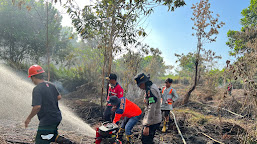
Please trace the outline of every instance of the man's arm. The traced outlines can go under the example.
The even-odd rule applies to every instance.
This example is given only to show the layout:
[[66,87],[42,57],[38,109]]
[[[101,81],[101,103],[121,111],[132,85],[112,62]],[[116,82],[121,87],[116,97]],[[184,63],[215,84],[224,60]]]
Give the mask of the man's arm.
[[122,115],[123,114],[119,114],[115,113],[115,117],[113,121],[113,123],[114,123],[118,124],[116,123],[121,119]]
[[173,97],[172,98],[173,101],[176,101],[179,97],[175,89],[173,89],[172,94]]
[[62,96],[60,95],[58,95],[57,98],[59,100],[61,100]]
[[27,128],[29,123],[30,123],[31,119],[40,111],[41,107],[41,105],[36,105],[35,107],[34,105],[30,114],[27,118],[25,122],[25,128]]

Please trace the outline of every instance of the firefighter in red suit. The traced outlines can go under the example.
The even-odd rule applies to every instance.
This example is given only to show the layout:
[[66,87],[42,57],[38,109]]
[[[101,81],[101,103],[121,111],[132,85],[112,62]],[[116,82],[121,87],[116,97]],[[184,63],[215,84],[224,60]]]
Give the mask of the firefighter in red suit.
[[116,74],[111,73],[108,77],[105,78],[108,80],[109,80],[109,87],[107,99],[107,104],[106,108],[104,112],[104,119],[105,121],[109,121],[111,122],[114,118],[114,112],[110,109],[112,109],[112,107],[110,103],[108,103],[110,99],[111,96],[115,96],[119,98],[122,98],[123,96],[123,89],[119,84],[117,81],[117,77]]

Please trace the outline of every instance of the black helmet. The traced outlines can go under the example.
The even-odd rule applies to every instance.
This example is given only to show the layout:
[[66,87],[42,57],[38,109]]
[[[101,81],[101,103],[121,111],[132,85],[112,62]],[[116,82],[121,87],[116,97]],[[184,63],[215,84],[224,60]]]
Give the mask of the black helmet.
[[108,103],[110,103],[112,105],[118,106],[120,104],[121,100],[116,96],[111,96]]
[[167,83],[172,83],[173,81],[173,79],[169,78],[168,77],[165,81],[165,83],[169,82]]
[[137,84],[139,88],[140,84],[145,83],[148,81],[149,81],[150,77],[147,76],[143,73],[138,74],[135,78],[134,77],[136,84],[137,82]]
[[117,75],[113,73],[112,73],[107,77],[106,78],[107,80],[111,80],[112,79],[117,80]]

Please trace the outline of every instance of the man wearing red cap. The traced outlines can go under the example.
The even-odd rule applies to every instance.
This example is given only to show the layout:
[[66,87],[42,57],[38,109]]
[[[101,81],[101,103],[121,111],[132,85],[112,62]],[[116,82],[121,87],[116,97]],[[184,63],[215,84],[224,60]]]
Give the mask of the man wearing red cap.
[[32,118],[36,115],[37,115],[40,122],[39,124],[37,133],[35,141],[36,144],[50,144],[50,142],[55,142],[60,143],[71,144],[73,143],[69,140],[63,137],[58,135],[58,130],[57,128],[62,119],[61,112],[58,105],[58,100],[62,99],[61,98],[61,95],[53,84],[48,82],[44,81],[43,77],[43,73],[45,72],[41,66],[37,65],[33,65],[29,68],[28,72],[28,76],[36,86],[33,90],[32,97],[32,110],[25,122],[25,128],[27,128]]

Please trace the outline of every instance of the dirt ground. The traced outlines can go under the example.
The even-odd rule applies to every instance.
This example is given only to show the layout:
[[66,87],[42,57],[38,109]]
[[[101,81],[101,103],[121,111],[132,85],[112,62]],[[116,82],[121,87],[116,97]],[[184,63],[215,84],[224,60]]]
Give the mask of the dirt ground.
[[[239,135],[245,135],[246,131],[245,129],[234,123],[224,121],[220,123],[216,122],[212,122],[218,119],[210,120],[205,119],[205,115],[200,115],[199,112],[200,118],[196,119],[196,124],[192,125],[191,119],[193,114],[196,118],[198,113],[196,113],[190,109],[194,109],[200,111],[203,109],[208,109],[203,107],[197,103],[191,102],[185,108],[178,110],[174,110],[175,115],[181,131],[185,139],[188,144],[212,144],[216,143],[205,135],[207,135],[212,138],[227,144],[240,144]],[[73,100],[69,99],[69,103],[74,103],[74,105],[70,104],[73,108],[78,114],[80,116],[88,123],[92,125],[93,127],[98,124],[100,119],[98,115],[100,115],[100,108],[93,104],[89,102],[85,101]],[[175,125],[174,120],[169,122],[169,128],[167,133],[163,133],[159,130],[157,133],[155,140],[157,143],[164,144],[183,144],[183,143]],[[134,135],[135,143],[140,143],[140,138],[142,125],[140,121],[134,128],[133,130]],[[213,113],[213,115],[209,112],[208,116],[214,116],[218,114]],[[208,110],[212,112],[212,109]]]
[[[33,144],[36,132],[36,124],[31,124],[29,128],[25,129],[23,123],[18,121],[13,120],[15,121],[1,119],[0,122],[0,144],[9,144],[13,143],[22,144]],[[64,136],[64,137],[68,138],[74,142],[76,142],[80,144],[86,144],[93,143],[94,141],[94,139],[85,135],[76,133],[77,132],[71,131],[65,131],[59,130],[59,134]]]
[[[175,114],[179,128],[187,144],[216,144],[220,143],[229,144],[240,144],[246,142],[253,144],[257,144],[256,136],[250,132],[256,131],[257,124],[253,116],[247,115],[243,112],[241,114],[237,108],[241,103],[240,101],[237,103],[232,101],[230,96],[226,97],[224,101],[220,102],[220,98],[224,96],[220,93],[212,96],[204,95],[204,92],[199,91],[193,94],[193,99],[187,105],[181,106],[178,105],[173,111]],[[93,102],[98,98],[94,95],[86,96],[86,94],[80,91],[76,93],[79,97],[69,94],[69,96],[64,96],[63,102],[75,112],[80,117],[93,128],[97,127],[101,122],[101,110],[100,105]],[[21,129],[21,125],[14,121],[0,121],[0,144],[20,142],[27,143],[33,143],[33,138],[37,129],[28,129],[25,131]],[[161,144],[184,144],[175,125],[173,117],[172,116],[169,124],[169,128],[166,133],[163,133],[159,130],[156,135],[155,142]],[[75,142],[81,144],[85,144],[94,143],[94,139],[78,133],[70,131],[60,131],[61,134]],[[134,127],[133,131],[135,144],[141,144],[140,139],[142,126],[141,121]],[[241,90],[236,90],[231,93],[240,100],[242,93]],[[245,116],[243,117],[239,117],[225,110],[219,108],[219,106],[227,109]],[[179,95],[182,95],[179,89],[178,91]],[[203,97],[212,97],[207,99]],[[194,101],[194,99],[198,99],[198,101]],[[198,97],[202,96],[202,98]]]

